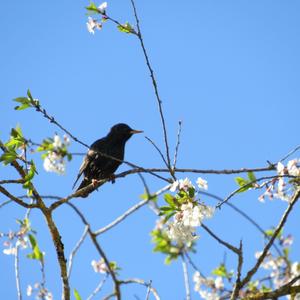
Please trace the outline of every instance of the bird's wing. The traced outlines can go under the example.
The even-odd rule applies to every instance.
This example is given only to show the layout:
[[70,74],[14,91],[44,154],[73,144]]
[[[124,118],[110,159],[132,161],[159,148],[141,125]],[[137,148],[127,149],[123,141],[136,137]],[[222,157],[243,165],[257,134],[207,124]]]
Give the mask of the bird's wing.
[[74,189],[75,186],[81,176],[86,169],[90,165],[91,161],[93,161],[95,159],[96,153],[94,150],[90,149],[84,159],[80,167],[79,174],[78,174],[76,179],[74,183],[72,188]]

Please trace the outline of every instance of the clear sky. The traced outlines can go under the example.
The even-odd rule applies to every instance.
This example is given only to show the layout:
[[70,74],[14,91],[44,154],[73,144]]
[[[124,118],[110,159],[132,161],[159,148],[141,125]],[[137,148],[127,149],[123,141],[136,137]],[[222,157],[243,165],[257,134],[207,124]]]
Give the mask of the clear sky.
[[[178,121],[182,120],[183,126],[177,167],[191,167],[205,169],[225,169],[266,166],[266,161],[276,162],[299,144],[300,77],[300,34],[299,1],[258,0],[246,1],[177,1],[146,1],[136,0],[143,36],[157,79],[166,119],[172,154],[175,147]],[[63,132],[32,110],[17,112],[13,110],[14,104],[10,99],[25,95],[28,88],[47,110],[53,116],[76,136],[88,144],[105,135],[114,123],[124,122],[136,129],[140,129],[163,149],[163,138],[158,111],[150,79],[138,41],[135,37],[120,32],[109,22],[105,23],[102,31],[92,35],[86,29],[87,16],[84,8],[89,1],[23,1],[1,1],[0,8],[1,41],[0,56],[1,105],[0,110],[0,139],[7,140],[10,129],[18,124],[22,127],[24,135],[37,141]],[[153,254],[150,233],[155,224],[156,217],[149,208],[144,207],[115,228],[98,239],[111,260],[117,261],[121,268],[121,278],[136,277],[151,280],[163,299],[184,299],[184,287],[181,263],[176,262],[168,266],[163,265],[164,255]],[[114,185],[106,184],[88,198],[72,200],[85,213],[94,230],[104,226],[140,200],[139,195],[143,193],[143,186],[136,174],[117,181]],[[206,223],[223,238],[237,245],[242,237],[249,264],[254,262],[254,252],[263,248],[262,236],[242,218],[228,208],[224,208]],[[262,204],[256,199],[260,193],[250,191],[231,200],[245,211],[266,229],[277,223],[286,203],[279,200]],[[67,167],[66,175],[61,176],[43,171],[41,160],[36,156],[39,174],[35,180],[41,194],[64,196],[70,194],[82,157],[75,157]],[[83,298],[87,297],[100,280],[90,265],[91,261],[99,258],[90,242],[86,241],[76,257],[71,286],[79,291]],[[61,285],[54,251],[44,219],[34,210],[31,215],[32,226],[37,230],[40,247],[46,252],[47,285],[56,298],[60,298]],[[225,251],[200,229],[197,251],[192,257],[201,270],[207,274],[223,260]],[[159,156],[142,134],[129,140],[126,150],[126,160],[145,167],[163,167]],[[67,207],[60,207],[53,216],[61,232],[67,255],[81,236],[83,227],[75,214]],[[13,257],[0,254],[0,267],[3,273],[0,285],[0,294],[3,299],[16,299]],[[208,180],[210,192],[223,198],[236,188],[233,176],[201,176]],[[20,259],[22,290],[40,279],[38,263],[27,259],[24,252]],[[16,230],[17,226],[15,220],[23,217],[26,211],[11,204],[1,209],[0,231]],[[128,21],[134,24],[130,1],[108,1],[108,14],[122,22]],[[291,257],[299,261],[300,245],[299,222],[299,207],[295,208],[284,233],[294,233],[295,241]],[[124,289],[125,299],[134,299],[134,293],[144,300],[145,289],[127,285]],[[164,186],[162,182],[146,175],[150,189],[154,191]],[[70,150],[75,153],[87,151],[80,145],[72,142]],[[227,254],[228,267],[236,268],[235,258]],[[15,174],[1,167],[1,178]],[[203,197],[209,204],[215,204],[214,200]],[[197,179],[197,175],[188,175],[192,180]],[[192,294],[193,299],[198,299],[200,295]],[[127,170],[126,165],[118,170]],[[177,175],[183,179],[186,174]],[[104,291],[109,292],[110,284]]]

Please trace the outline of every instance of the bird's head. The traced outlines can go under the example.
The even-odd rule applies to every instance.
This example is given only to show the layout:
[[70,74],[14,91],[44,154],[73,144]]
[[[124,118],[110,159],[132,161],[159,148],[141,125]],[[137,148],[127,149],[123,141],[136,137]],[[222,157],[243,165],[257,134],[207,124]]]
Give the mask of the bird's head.
[[107,135],[115,140],[124,141],[126,142],[133,134],[142,133],[143,131],[133,129],[126,124],[122,123],[120,123],[115,125],[111,128],[109,134]]

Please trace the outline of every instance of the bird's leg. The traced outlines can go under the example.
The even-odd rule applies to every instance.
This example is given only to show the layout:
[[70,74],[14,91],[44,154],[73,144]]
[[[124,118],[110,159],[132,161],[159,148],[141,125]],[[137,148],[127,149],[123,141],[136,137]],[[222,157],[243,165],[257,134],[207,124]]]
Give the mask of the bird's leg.
[[97,187],[96,186],[98,182],[98,180],[96,179],[92,179],[92,182],[91,180],[93,187]]
[[108,177],[109,181],[111,181],[112,184],[116,183],[115,182],[115,178],[116,178],[114,174],[112,174]]

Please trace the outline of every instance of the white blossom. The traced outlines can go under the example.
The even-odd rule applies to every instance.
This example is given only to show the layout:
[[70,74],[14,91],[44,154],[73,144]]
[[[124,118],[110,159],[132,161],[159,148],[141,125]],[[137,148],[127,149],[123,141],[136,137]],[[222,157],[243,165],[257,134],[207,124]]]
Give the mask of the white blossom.
[[178,222],[177,221],[173,222],[170,222],[168,228],[167,233],[170,239],[180,244],[185,244],[189,247],[191,246],[192,242],[198,238],[199,237],[194,234],[195,230],[194,228],[190,226],[185,226],[182,222]]
[[96,273],[107,273],[107,271],[108,271],[105,263],[103,257],[102,259],[98,261],[94,260],[91,263],[91,264],[93,268]]
[[209,218],[212,216],[213,212],[214,209],[205,205],[194,205],[190,202],[191,203],[183,204],[181,207],[182,215],[181,213],[182,219],[182,221],[185,226],[189,226],[196,227],[200,226],[203,219],[205,218]]
[[10,247],[3,250],[3,253],[7,255],[16,255],[17,251],[17,248],[15,247],[10,246]]
[[205,190],[209,189],[208,188],[208,184],[207,181],[203,179],[200,177],[199,176],[196,182],[199,188],[201,188]]
[[192,183],[188,178],[186,178],[184,179],[176,180],[172,185],[171,184],[170,191],[175,192],[177,189],[182,190],[180,189],[187,191],[190,189],[188,188],[195,188]]
[[62,156],[59,155],[55,152],[49,151],[47,157],[45,157],[43,165],[44,169],[48,172],[54,172],[60,174],[64,174],[65,172],[65,164],[66,164]]
[[201,285],[205,284],[205,278],[201,276],[201,274],[197,271],[196,271],[193,276],[193,280],[195,284],[194,290],[198,292],[199,290],[200,292]]
[[102,28],[102,24],[98,22],[97,21],[97,20],[90,17],[88,17],[88,22],[86,23],[88,31],[93,34],[95,33],[95,29],[101,30],[100,29]]
[[221,276],[217,276],[219,277],[216,277],[214,284],[215,284],[215,288],[218,289],[224,289],[224,285],[223,278]]
[[277,165],[277,171],[278,175],[284,175],[285,171],[285,166],[280,162],[278,162]]
[[18,247],[22,247],[20,248],[25,249],[28,247],[28,237],[26,236],[22,236],[20,237],[19,237],[16,243],[17,248]]
[[300,176],[300,169],[297,165],[299,161],[298,159],[292,159],[294,160],[290,160],[287,164],[287,170],[289,174],[289,175],[296,176]]
[[201,297],[205,300],[218,300],[220,299],[219,295],[215,292],[214,291],[210,292],[206,290],[200,290],[199,293]]
[[107,7],[107,2],[103,2],[102,4],[98,6],[98,10],[102,13],[104,14]]
[[62,142],[60,136],[59,137],[56,133],[54,137],[53,147],[56,149],[62,147]]
[[31,296],[33,291],[33,289],[31,285],[28,285],[27,288],[26,292],[27,296]]
[[53,300],[53,296],[51,292],[47,292],[45,296],[45,300]]

